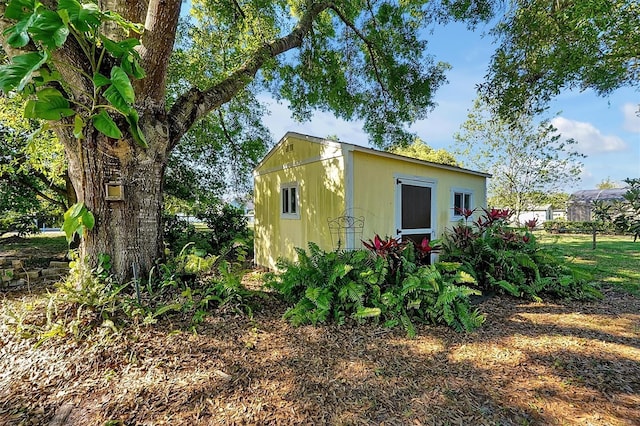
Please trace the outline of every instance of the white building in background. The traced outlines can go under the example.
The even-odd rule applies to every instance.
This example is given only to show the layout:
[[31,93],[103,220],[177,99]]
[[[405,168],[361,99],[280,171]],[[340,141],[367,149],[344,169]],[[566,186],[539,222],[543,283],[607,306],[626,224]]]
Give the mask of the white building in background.
[[[523,211],[519,214],[517,222],[521,225],[529,221],[537,219],[537,226],[540,227],[544,222],[555,219],[551,204],[548,204],[540,206],[534,206],[532,209]],[[515,217],[514,220],[515,223]]]

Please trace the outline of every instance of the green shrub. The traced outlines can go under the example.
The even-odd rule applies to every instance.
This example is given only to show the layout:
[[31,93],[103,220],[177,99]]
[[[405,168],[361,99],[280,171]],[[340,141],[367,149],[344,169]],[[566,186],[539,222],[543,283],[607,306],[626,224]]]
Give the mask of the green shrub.
[[590,282],[590,277],[577,272],[566,262],[562,253],[540,246],[528,228],[513,228],[508,226],[508,214],[498,215],[495,210],[491,210],[471,224],[461,223],[453,227],[444,238],[441,260],[459,262],[463,270],[473,276],[482,290],[508,293],[514,296],[540,300],[540,295],[547,294],[555,297],[568,298],[597,298],[601,296],[594,284]]
[[35,217],[31,214],[13,211],[9,211],[3,213],[0,217],[0,236],[6,233],[15,232],[18,236],[22,237],[26,235],[39,233],[39,230],[36,225]]
[[[206,208],[203,212],[196,214],[196,217],[206,225],[206,229],[199,229],[187,220],[176,215],[165,214],[163,218],[164,226],[164,241],[169,251],[175,255],[181,251],[189,243],[189,250],[211,254],[218,254],[223,253],[238,241],[251,246],[253,245],[252,233],[247,226],[247,220],[241,209],[236,208],[229,204],[216,204]],[[253,253],[252,246],[249,252]]]
[[267,285],[279,291],[287,301],[293,305],[283,316],[295,325],[324,323],[330,321],[341,324],[348,320],[381,322],[388,327],[402,325],[410,337],[416,336],[414,321],[448,324],[456,329],[469,331],[478,327],[485,319],[476,311],[471,311],[468,295],[480,293],[461,284],[473,284],[473,278],[461,271],[455,271],[456,265],[449,264],[418,266],[415,262],[415,254],[411,245],[395,244],[383,239],[382,247],[388,247],[393,256],[379,249],[372,249],[375,253],[362,250],[324,252],[314,243],[309,243],[309,253],[297,247],[298,261],[281,260],[278,265],[283,273],[267,275]]
[[195,250],[202,251],[206,253],[213,253],[213,249],[210,243],[210,236],[205,233],[198,231],[193,224],[188,222],[187,220],[176,215],[163,214],[163,234],[164,242],[169,252],[174,255],[180,253],[185,246],[189,245],[190,250]]
[[208,207],[204,212],[197,214],[197,217],[205,223],[210,232],[209,237],[209,243],[212,249],[211,253],[219,253],[232,244],[236,240],[240,239],[244,240],[249,237],[249,230],[247,226],[247,220],[242,209],[237,208],[230,204],[217,204]]
[[99,329],[109,333],[118,333],[121,328],[136,324],[153,324],[161,317],[169,315],[179,316],[194,328],[216,309],[230,309],[237,313],[252,314],[253,308],[251,302],[256,293],[245,288],[241,281],[246,271],[245,267],[246,249],[237,243],[220,256],[200,256],[184,249],[176,256],[154,268],[146,282],[136,281],[119,285],[110,274],[110,259],[107,255],[100,256],[98,268],[90,268],[85,260],[75,258],[70,264],[71,269],[67,279],[57,285],[57,291],[52,293],[46,306],[46,320],[37,325],[25,326],[25,321],[14,321],[23,328],[15,331],[40,339],[40,343],[50,338],[70,336],[83,339]]

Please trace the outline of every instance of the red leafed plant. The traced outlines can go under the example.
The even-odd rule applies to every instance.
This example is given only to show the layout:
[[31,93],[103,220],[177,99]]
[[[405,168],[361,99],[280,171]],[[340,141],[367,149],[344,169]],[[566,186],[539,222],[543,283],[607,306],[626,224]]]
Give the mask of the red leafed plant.
[[399,280],[401,275],[402,259],[402,253],[407,246],[407,242],[391,237],[387,237],[387,239],[382,239],[377,233],[374,238],[367,241],[362,241],[364,247],[386,260],[389,268],[389,275],[395,279]]
[[383,239],[378,235],[376,234],[373,239],[369,239],[368,241],[361,241],[366,248],[379,255],[386,258],[401,251],[406,247],[406,243],[400,240],[392,237],[387,237],[387,239]]
[[529,220],[524,223],[525,226],[528,230],[533,231],[536,227],[538,224],[538,218],[534,218],[534,219]]
[[414,243],[416,253],[416,257],[418,261],[418,264],[424,265],[426,264],[430,264],[430,257],[431,253],[438,251],[442,246],[438,245],[436,240],[431,241],[425,236],[420,243],[421,244]]
[[434,241],[430,241],[427,237],[424,237],[421,242],[421,243],[415,245],[417,252],[425,255],[437,251],[441,248],[438,244],[431,245],[432,242],[435,243],[435,239]]
[[508,209],[501,209],[491,208],[493,209],[489,210],[484,209],[487,218],[490,222],[494,222],[500,220],[508,220],[510,216],[511,216],[513,212]]
[[474,213],[476,209],[457,208],[456,209],[456,210],[459,214],[463,216],[467,219]]

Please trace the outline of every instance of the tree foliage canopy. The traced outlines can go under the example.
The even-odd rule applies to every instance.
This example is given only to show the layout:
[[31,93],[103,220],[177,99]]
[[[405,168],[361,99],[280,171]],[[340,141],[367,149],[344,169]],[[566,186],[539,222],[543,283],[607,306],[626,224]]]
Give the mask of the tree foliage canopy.
[[454,155],[443,148],[436,150],[428,145],[419,138],[416,138],[413,143],[407,146],[400,146],[396,145],[390,148],[389,152],[396,154],[419,159],[431,162],[456,166],[460,166]]
[[[180,152],[183,158],[196,160],[207,148],[190,152],[192,138],[209,137],[222,140],[240,155],[254,155],[265,128],[253,119],[259,114],[254,90],[266,88],[280,98],[289,100],[296,118],[311,118],[313,110],[332,110],[340,119],[362,119],[372,142],[379,146],[411,142],[407,126],[433,108],[433,93],[445,80],[446,64],[435,62],[426,52],[425,28],[432,23],[464,18],[473,23],[491,16],[493,0],[457,0],[388,2],[289,0],[194,0],[191,20],[178,27],[182,0],[107,0],[99,4],[86,0],[62,0],[42,3],[35,0],[11,0],[0,4],[4,49],[13,60],[0,68],[0,90],[20,92],[26,99],[25,116],[49,121],[64,148],[70,177],[79,199],[95,216],[95,227],[86,231],[80,250],[96,263],[101,253],[109,253],[120,280],[150,269],[162,252],[161,221],[163,184],[171,152]],[[188,137],[184,137],[198,122],[200,126]],[[117,187],[115,196],[107,193]]]
[[564,89],[592,90],[601,95],[606,95],[623,86],[640,87],[640,2],[633,0],[514,0],[501,21],[493,31],[500,43],[492,59],[486,82],[481,87],[481,92],[486,99],[499,100],[496,105],[503,116],[516,112],[538,113]]
[[0,234],[6,231],[28,232],[34,229],[36,220],[47,220],[51,226],[51,219],[62,214],[74,199],[66,187],[66,164],[62,147],[55,136],[51,131],[38,131],[39,123],[22,116],[20,99],[5,97],[0,97],[0,138],[2,142],[2,150],[0,154]]

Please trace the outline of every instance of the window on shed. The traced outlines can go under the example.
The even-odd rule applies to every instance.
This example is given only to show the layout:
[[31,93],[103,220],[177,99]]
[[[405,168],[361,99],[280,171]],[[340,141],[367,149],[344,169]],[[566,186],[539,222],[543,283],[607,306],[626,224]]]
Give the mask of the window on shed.
[[281,216],[287,218],[299,218],[299,188],[297,183],[289,183],[281,186]]
[[462,210],[473,210],[473,196],[472,191],[466,190],[453,190],[453,216],[454,220],[458,219],[463,217]]

